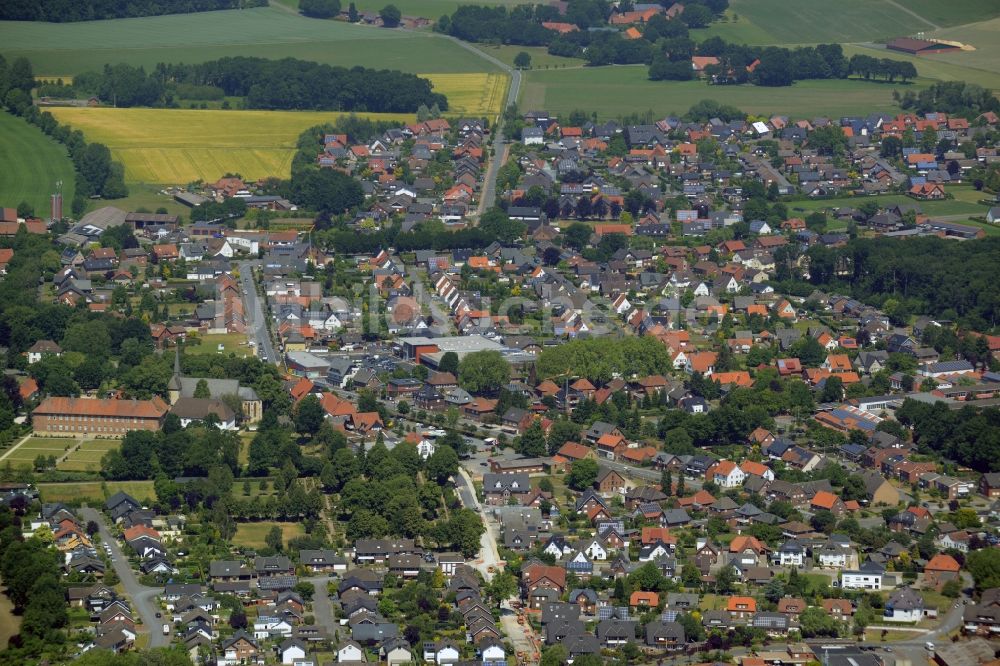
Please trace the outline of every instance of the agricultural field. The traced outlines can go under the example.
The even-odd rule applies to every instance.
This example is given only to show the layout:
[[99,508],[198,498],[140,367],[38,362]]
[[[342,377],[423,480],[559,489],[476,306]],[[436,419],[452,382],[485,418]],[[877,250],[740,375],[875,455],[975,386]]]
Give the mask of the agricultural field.
[[[157,109],[69,108],[52,108],[57,119],[83,131],[88,140],[101,142],[109,146],[115,159],[124,163],[126,181],[156,184],[185,184],[199,179],[213,182],[226,172],[237,172],[248,178],[272,176],[288,177],[297,138],[305,129],[318,124],[334,121],[340,114],[325,112],[262,111],[200,111],[177,109]],[[380,118],[411,122],[416,118],[411,115],[378,114]]]
[[449,74],[439,73],[426,75],[433,83],[434,91],[445,94],[449,101],[448,116],[467,116],[496,118],[501,112],[506,97],[509,78],[506,74],[494,73]]
[[[239,333],[227,333],[225,334],[209,334],[199,337],[197,344],[185,344],[185,352],[193,354],[220,354],[227,355],[231,353],[241,356],[251,355],[251,349],[247,343],[247,336]],[[219,344],[223,345],[223,351],[218,350]]]
[[[957,80],[971,82],[993,90],[1000,90],[1000,49],[998,49],[995,69],[989,70],[978,68],[971,59],[964,60],[967,55],[971,58],[976,57],[976,52],[962,52],[945,56],[948,60],[935,56],[915,56],[871,46],[847,44],[843,47],[845,56],[850,57],[856,54],[861,54],[879,58],[888,57],[897,60],[912,62],[917,69],[919,77],[944,81]],[[1000,21],[997,21],[997,30],[1000,31]]]
[[36,74],[51,77],[64,76],[102,69],[104,64],[123,62],[152,69],[158,62],[195,63],[230,56],[254,56],[272,59],[292,57],[335,65],[398,69],[412,73],[496,71],[495,66],[479,58],[470,58],[468,51],[451,41],[426,33],[408,32],[306,18],[280,6],[252,9],[74,23],[0,22],[0,34],[4,35],[0,53],[8,59],[24,55],[32,61]]
[[[963,50],[950,53],[932,54],[924,57],[935,63],[947,63],[975,69],[981,77],[985,71],[995,74],[1000,72],[1000,18],[954,28],[940,30],[931,33],[931,37],[952,41],[958,41],[972,46],[976,50],[968,51]],[[974,79],[970,76],[967,80],[997,89],[1000,85],[982,83],[978,77]]]
[[37,484],[41,495],[41,500],[48,503],[63,502],[79,502],[102,503],[109,497],[119,491],[128,493],[140,501],[155,500],[154,481],[95,481],[93,482],[42,483]]
[[525,72],[519,107],[525,109],[543,109],[555,113],[567,113],[576,109],[596,112],[600,118],[615,118],[626,114],[651,110],[658,116],[684,112],[699,100],[712,99],[735,106],[751,114],[786,114],[794,118],[825,116],[833,117],[878,111],[893,112],[899,110],[892,98],[893,89],[921,88],[930,83],[922,79],[907,86],[852,80],[807,80],[782,88],[766,88],[751,86],[709,86],[703,81],[677,82],[655,82],[647,80],[647,67],[640,65]]
[[265,521],[238,524],[236,533],[232,540],[234,545],[250,548],[260,548],[265,546],[265,537],[272,527],[277,526],[281,528],[283,543],[287,543],[289,539],[304,535],[305,531],[301,523]]
[[67,211],[74,195],[75,177],[73,166],[64,147],[25,121],[4,112],[0,112],[0,164],[5,165],[0,170],[0,204],[13,208],[23,201],[32,205],[37,215],[48,217],[50,210],[50,196],[55,190],[56,181],[61,181],[64,201],[64,207]]
[[[250,178],[271,176],[288,177],[298,135],[311,126],[333,121],[346,114],[330,112],[161,109],[135,108],[127,109],[52,107],[51,111],[59,121],[82,130],[88,139],[108,145],[115,158],[124,164],[126,181],[130,183],[161,184],[184,184],[197,180],[214,181],[226,172],[235,172]],[[460,73],[437,73],[428,75],[436,90],[448,96],[451,106],[448,115],[495,116],[499,114],[506,93],[508,77],[500,72]],[[156,188],[141,188],[144,207],[170,206]],[[414,114],[363,114],[369,117],[403,123],[415,122]]]
[[101,459],[108,451],[117,449],[120,445],[120,440],[86,440],[72,451],[64,461],[59,463],[57,467],[58,471],[77,472],[99,472],[101,467]]
[[755,44],[807,44],[823,42],[858,42],[883,41],[945,26],[953,26],[994,17],[1000,14],[1000,6],[992,0],[958,0],[945,4],[927,0],[840,0],[835,3],[836,19],[831,21],[830,11],[834,8],[828,0],[798,0],[791,4],[784,0],[731,0],[726,22],[717,23],[696,33],[699,39],[717,35],[729,40]]

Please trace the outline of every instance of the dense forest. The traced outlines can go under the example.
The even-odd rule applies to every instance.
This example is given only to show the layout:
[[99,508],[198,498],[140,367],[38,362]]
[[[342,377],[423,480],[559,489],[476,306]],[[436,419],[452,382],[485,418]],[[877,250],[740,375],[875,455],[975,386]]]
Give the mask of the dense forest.
[[1000,238],[991,237],[966,243],[926,236],[901,242],[895,239],[855,239],[840,248],[812,247],[808,252],[810,284],[832,292],[845,291],[864,302],[881,307],[894,320],[903,322],[911,315],[928,315],[956,321],[962,327],[981,331],[992,330],[1000,321],[1000,293],[995,286],[997,258],[1000,254]]
[[0,20],[63,22],[71,22],[188,13],[267,6],[267,0],[148,0],[144,1],[124,0],[5,0],[0,6]]
[[977,409],[973,404],[960,410],[952,410],[942,402],[930,404],[907,399],[896,413],[896,417],[904,426],[913,427],[914,440],[922,452],[942,455],[982,473],[1000,471],[1000,411],[996,408]]
[[105,66],[101,72],[85,72],[74,79],[72,90],[75,95],[95,95],[104,102],[119,107],[148,106],[178,106],[177,98],[218,99],[224,96],[244,98],[244,107],[250,109],[281,110],[316,110],[403,113],[414,113],[422,106],[447,110],[448,102],[445,95],[433,92],[430,80],[396,70],[376,70],[358,66],[347,69],[291,58],[273,60],[251,57],[232,57],[195,64],[158,64],[151,72],[123,63]]

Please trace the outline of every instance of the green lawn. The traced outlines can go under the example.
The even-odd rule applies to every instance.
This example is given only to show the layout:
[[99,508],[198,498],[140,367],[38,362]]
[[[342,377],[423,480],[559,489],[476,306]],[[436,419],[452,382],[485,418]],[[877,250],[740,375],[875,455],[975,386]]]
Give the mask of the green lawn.
[[[201,354],[225,354],[234,353],[239,356],[247,356],[252,352],[247,343],[246,335],[238,333],[228,333],[226,334],[210,334],[201,336],[198,340],[198,344],[185,344],[186,353]],[[220,343],[225,348],[221,351],[217,348]]]
[[31,467],[39,455],[46,457],[53,456],[57,458],[63,454],[67,448],[77,444],[77,440],[70,438],[53,438],[31,437],[26,440],[20,445],[10,451],[3,459],[3,464],[9,463],[13,468]]
[[580,59],[550,55],[545,47],[529,47],[510,45],[496,45],[476,44],[477,48],[486,53],[495,57],[510,66],[514,66],[514,59],[522,50],[531,56],[531,70],[540,70],[582,66],[584,61]]
[[[923,31],[933,30],[935,26],[955,26],[1000,15],[1000,5],[994,0],[955,0],[945,3],[928,0],[840,0],[833,2],[827,0],[731,0],[727,21],[715,23],[707,29],[696,33],[699,38],[717,35],[729,40],[755,44],[804,44],[824,42],[849,42],[882,41]],[[899,4],[914,13],[899,10]]]
[[895,194],[861,198],[855,197],[846,197],[822,200],[794,201],[788,202],[789,209],[800,210],[807,214],[819,210],[830,210],[843,206],[854,207],[865,201],[872,200],[885,207],[901,204],[918,204],[923,212],[932,216],[947,216],[956,215],[985,216],[988,208],[977,203],[982,194],[969,187],[951,187],[946,189],[956,198],[940,201],[917,201],[908,196]]
[[451,41],[425,34],[310,19],[276,7],[75,23],[0,22],[0,51],[8,60],[20,56],[29,57],[38,75],[62,76],[97,70],[107,63],[126,62],[151,69],[159,62],[195,63],[230,56],[254,56],[272,59],[291,57],[336,65],[360,65],[422,73],[495,71],[496,67],[481,59],[470,57],[468,52]]
[[[576,109],[596,111],[601,118],[615,118],[626,114],[651,110],[659,117],[672,113],[683,113],[699,100],[708,99],[734,105],[751,114],[786,114],[796,118],[810,118],[821,115],[830,117],[879,111],[891,112],[899,110],[892,98],[893,88],[902,90],[908,87],[856,80],[818,80],[802,81],[788,87],[766,88],[751,86],[710,86],[704,81],[672,82],[647,80],[647,66],[613,66],[568,70],[532,71],[526,72],[519,105],[523,109],[539,108],[556,113],[567,113]],[[929,82],[921,79],[907,88],[916,90],[925,87]]]
[[119,440],[92,440],[84,442],[66,458],[66,460],[60,463],[57,468],[61,471],[90,472],[99,472],[101,467],[101,459],[108,451],[116,449],[121,445]]
[[39,483],[38,486],[43,502],[71,502],[86,501],[92,503],[103,503],[106,498],[120,491],[128,493],[140,501],[155,500],[155,493],[153,487],[153,481],[109,481],[102,482]]
[[[160,208],[166,208],[169,214],[184,216],[185,220],[189,217],[191,208],[179,203],[170,196],[161,193],[162,186],[142,183],[133,183],[128,184],[129,193],[128,197],[110,202],[113,205],[127,211],[134,211],[140,208],[144,208],[153,213]],[[109,202],[98,202],[90,203],[90,208],[96,208]],[[188,312],[193,311],[193,306],[188,305]]]
[[283,541],[286,545],[289,539],[306,534],[301,523],[262,521],[261,522],[243,523],[238,523],[236,534],[232,540],[234,545],[252,548],[259,548],[265,546],[265,537],[272,527],[276,525],[282,529]]
[[50,196],[55,191],[56,181],[62,181],[64,211],[68,213],[75,189],[75,175],[72,164],[64,147],[44,134],[39,129],[23,120],[4,112],[0,112],[0,166],[0,207],[16,207],[24,200],[34,207],[35,214],[47,218],[50,213]]

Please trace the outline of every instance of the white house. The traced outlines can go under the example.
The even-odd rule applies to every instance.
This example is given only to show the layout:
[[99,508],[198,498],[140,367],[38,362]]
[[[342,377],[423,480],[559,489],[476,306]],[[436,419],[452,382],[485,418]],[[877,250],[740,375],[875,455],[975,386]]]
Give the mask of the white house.
[[435,663],[439,665],[446,664],[453,664],[459,661],[460,657],[460,653],[458,648],[452,641],[444,640],[437,643],[426,644],[424,648],[424,661]]
[[435,453],[436,447],[434,441],[423,437],[416,447],[419,455],[420,455],[421,459],[426,461],[429,457]]
[[504,666],[506,663],[506,653],[502,644],[495,639],[486,639],[480,643],[479,647],[480,659],[484,666]]
[[638,562],[643,562],[656,561],[662,558],[670,556],[670,552],[664,544],[658,542],[658,543],[643,547],[640,551],[638,557]]
[[599,540],[595,538],[590,541],[583,551],[590,560],[606,561],[608,557],[608,550],[603,546]]
[[897,622],[917,622],[924,618],[924,601],[920,594],[908,586],[894,591],[886,602],[882,619],[886,621]]
[[856,589],[873,590],[877,591],[882,589],[884,573],[880,571],[873,571],[852,570],[850,571],[842,571],[840,576],[841,578],[840,582],[843,589]]
[[632,307],[632,305],[625,294],[621,294],[613,301],[612,308],[616,314],[620,315],[629,311]]
[[849,543],[842,542],[831,539],[818,549],[817,556],[818,565],[822,567],[842,569],[855,565],[856,560],[856,555]]
[[305,643],[301,639],[290,638],[282,643],[279,647],[279,651],[281,658],[281,663],[290,665],[295,663],[296,660],[304,659],[306,655]]
[[384,641],[380,649],[380,658],[389,666],[399,666],[413,662],[413,654],[407,642],[402,639],[395,638]]
[[364,652],[359,643],[349,640],[341,644],[337,651],[337,657],[336,661],[339,663],[348,662],[356,662],[365,661]]
[[782,544],[775,554],[775,558],[780,566],[789,566],[800,567],[804,566],[807,555],[807,549],[805,544],[793,539]]
[[541,128],[533,127],[527,127],[522,130],[522,143],[525,145],[542,145],[544,142],[544,132]]
[[327,331],[336,331],[343,328],[343,322],[335,313],[324,310],[310,310],[307,314],[307,322],[315,329]]
[[707,480],[713,482],[722,488],[736,488],[742,486],[746,478],[745,472],[732,461],[722,460],[708,468],[705,475]]
[[292,627],[290,623],[284,619],[279,617],[268,617],[260,617],[254,622],[253,631],[254,638],[260,640],[275,637],[290,638],[292,634]]
[[557,536],[551,538],[544,548],[543,552],[551,554],[557,561],[571,554],[576,551],[566,542],[565,537]]

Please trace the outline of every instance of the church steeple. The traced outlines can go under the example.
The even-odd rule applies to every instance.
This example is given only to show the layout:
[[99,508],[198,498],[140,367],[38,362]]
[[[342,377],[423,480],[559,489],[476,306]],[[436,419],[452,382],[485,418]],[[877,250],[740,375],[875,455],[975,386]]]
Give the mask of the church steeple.
[[180,396],[182,387],[181,378],[181,371],[179,353],[179,345],[175,345],[174,373],[168,383],[168,396],[171,404],[175,404]]

